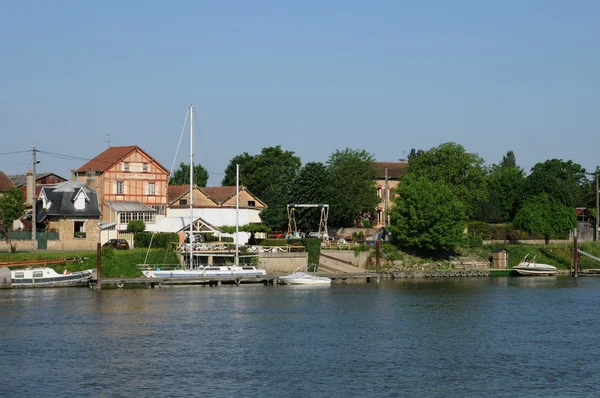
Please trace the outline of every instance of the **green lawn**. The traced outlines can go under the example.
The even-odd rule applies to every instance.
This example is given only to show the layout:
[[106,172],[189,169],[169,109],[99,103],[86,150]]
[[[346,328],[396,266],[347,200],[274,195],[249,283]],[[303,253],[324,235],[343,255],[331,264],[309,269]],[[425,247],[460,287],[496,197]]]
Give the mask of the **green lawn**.
[[[157,249],[153,249],[148,252],[147,249],[115,250],[108,248],[103,248],[102,261],[102,274],[103,278],[134,277],[142,276],[136,265],[145,263],[146,255],[148,254],[147,264],[178,264],[177,256],[172,251],[168,251]],[[96,269],[97,256],[96,251],[74,251],[72,252],[26,252],[8,253],[4,252],[0,253],[0,262],[11,261],[19,261],[48,259],[83,258],[83,262],[72,262],[52,265],[52,269],[61,274],[65,268],[71,271],[76,271],[93,268]]]

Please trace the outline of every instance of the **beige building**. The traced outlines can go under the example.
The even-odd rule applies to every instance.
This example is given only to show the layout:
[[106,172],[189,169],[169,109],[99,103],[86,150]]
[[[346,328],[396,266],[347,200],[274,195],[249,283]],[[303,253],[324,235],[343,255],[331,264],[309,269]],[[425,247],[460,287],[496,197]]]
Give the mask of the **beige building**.
[[376,222],[374,227],[383,227],[389,224],[389,210],[393,205],[393,201],[395,197],[395,189],[399,184],[401,177],[406,173],[408,166],[408,161],[404,160],[401,160],[397,162],[374,162],[377,173],[376,178],[377,193],[379,201],[376,211]]

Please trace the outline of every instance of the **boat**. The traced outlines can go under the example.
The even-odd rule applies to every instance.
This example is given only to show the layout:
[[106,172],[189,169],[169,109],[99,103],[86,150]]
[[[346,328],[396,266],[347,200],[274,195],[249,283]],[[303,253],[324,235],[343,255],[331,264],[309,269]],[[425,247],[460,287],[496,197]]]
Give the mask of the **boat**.
[[555,275],[557,272],[557,268],[551,265],[539,263],[535,262],[535,255],[531,260],[527,260],[529,253],[519,262],[519,264],[512,269],[521,275]]
[[[193,194],[190,194],[189,207],[190,215],[189,246],[189,259],[187,268],[179,269],[159,269],[161,268],[150,269],[145,265],[140,266],[143,275],[148,278],[182,278],[225,277],[229,276],[236,277],[257,277],[266,275],[266,270],[257,268],[249,265],[239,265],[238,225],[239,197],[239,164],[238,166],[236,188],[236,237],[234,265],[194,265],[193,256],[193,239],[194,235],[193,230]],[[193,134],[193,113],[194,107],[190,104],[189,111],[190,133],[190,193],[192,192],[193,186]],[[185,259],[181,262],[185,263]]]
[[90,280],[93,274],[93,269],[75,272],[70,272],[66,271],[62,274],[57,273],[55,270],[49,267],[33,267],[33,268],[17,270],[11,270],[11,281],[6,285],[13,287],[56,287],[79,286],[88,286]]
[[330,278],[316,275],[301,271],[298,269],[305,267],[303,266],[296,268],[292,274],[281,276],[278,278],[281,283],[287,284],[310,285],[329,285],[333,282]]

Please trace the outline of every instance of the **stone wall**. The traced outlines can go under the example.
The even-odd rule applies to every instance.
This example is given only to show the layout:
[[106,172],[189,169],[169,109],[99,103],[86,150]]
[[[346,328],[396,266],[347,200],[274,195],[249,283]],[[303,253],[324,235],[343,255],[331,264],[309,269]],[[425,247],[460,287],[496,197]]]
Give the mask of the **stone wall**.
[[85,221],[86,238],[74,238],[74,225],[76,220],[70,219],[60,219],[62,220],[54,221],[49,223],[49,229],[54,229],[59,232],[60,240],[49,240],[47,250],[95,250],[100,240],[98,223],[99,225],[99,220],[89,219]]

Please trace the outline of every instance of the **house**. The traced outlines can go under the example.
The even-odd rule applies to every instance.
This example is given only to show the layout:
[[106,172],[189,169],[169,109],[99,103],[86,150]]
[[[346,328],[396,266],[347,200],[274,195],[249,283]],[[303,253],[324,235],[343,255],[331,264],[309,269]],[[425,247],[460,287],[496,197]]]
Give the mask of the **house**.
[[[212,227],[234,226],[237,218],[239,226],[248,224],[261,222],[259,214],[267,205],[244,187],[239,187],[239,199],[238,212],[236,212],[236,186],[218,187],[208,187],[200,188],[194,185],[192,199],[193,217]],[[167,218],[190,218],[190,190],[189,185],[168,186],[168,201]],[[240,234],[240,243],[245,243],[248,238],[247,234]]]
[[8,176],[4,173],[0,171],[0,195],[1,197],[2,193],[11,188],[15,186],[14,184]]
[[156,217],[166,215],[167,199],[166,185],[168,181],[169,171],[150,155],[138,146],[133,146],[124,146],[110,147],[106,150],[73,172],[72,180],[84,182],[98,192],[99,203],[104,222],[115,222],[117,232],[126,230],[128,222],[132,220],[142,220],[147,224],[156,223]]
[[[23,191],[24,197],[29,208],[31,208],[34,198],[38,198],[41,190],[42,186],[57,184],[68,180],[54,173],[49,172],[45,173],[36,173],[35,180],[33,177],[33,171],[28,170],[27,174],[10,175],[9,177],[13,183]],[[33,188],[35,185],[35,191]]]
[[594,240],[595,221],[595,215],[591,214],[587,208],[579,207],[575,209],[578,224],[577,227],[578,239],[580,242],[585,241],[590,241]]
[[[36,217],[38,229],[58,233],[59,240],[47,240],[47,248],[57,250],[91,250],[95,249],[99,240],[99,225],[102,215],[99,209],[97,193],[83,182],[67,181],[58,184],[43,186],[36,204]],[[44,249],[45,242],[39,241],[39,248]]]
[[399,184],[401,177],[407,172],[408,166],[408,160],[401,159],[399,162],[381,162],[375,161],[377,195],[379,199],[379,202],[376,209],[376,223],[373,227],[383,227],[389,224],[389,209],[393,206],[394,190]]

